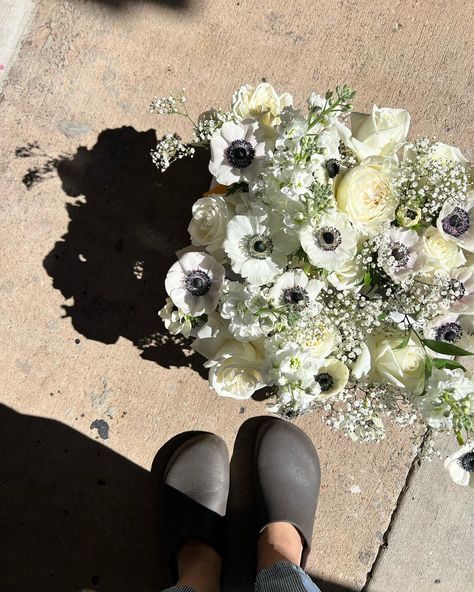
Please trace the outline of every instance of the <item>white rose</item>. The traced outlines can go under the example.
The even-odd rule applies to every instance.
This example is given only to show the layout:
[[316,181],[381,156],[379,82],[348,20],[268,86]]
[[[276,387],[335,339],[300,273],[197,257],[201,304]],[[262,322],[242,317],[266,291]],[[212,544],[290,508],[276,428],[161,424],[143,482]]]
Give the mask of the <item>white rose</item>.
[[355,154],[359,160],[374,156],[387,156],[395,153],[406,140],[410,123],[410,116],[407,110],[402,109],[380,108],[374,105],[371,114],[351,113],[351,131],[345,126],[340,123],[336,124],[342,140]]
[[222,195],[209,195],[199,199],[194,204],[192,210],[193,217],[189,225],[188,230],[193,244],[199,246],[205,245],[210,253],[219,250],[222,246],[226,233],[227,224],[231,217],[232,213],[225,199]]
[[238,399],[249,399],[255,391],[265,386],[262,370],[263,361],[261,345],[256,342],[241,343],[235,340],[228,340],[216,354],[216,360],[207,362],[205,366],[210,368],[209,373],[209,383],[211,388],[215,390],[218,395]]
[[433,227],[429,227],[425,232],[422,238],[422,249],[426,260],[421,270],[422,275],[431,276],[437,272],[444,272],[448,273],[453,269],[458,267],[466,262],[464,255],[455,242],[444,238],[437,228]]
[[405,388],[409,393],[418,394],[423,390],[425,373],[425,355],[421,346],[411,338],[405,348],[396,349],[403,340],[403,336],[395,337],[388,337],[381,335],[368,337],[368,345],[371,355],[371,363],[372,369],[370,377],[374,382],[382,382],[386,381],[399,387]]
[[362,286],[365,271],[362,267],[358,265],[354,258],[344,262],[344,264],[338,269],[330,273],[327,278],[328,282],[332,284],[337,289],[341,291],[344,290],[348,290],[356,288],[359,290]]
[[443,142],[436,142],[432,147],[430,151],[430,155],[431,159],[446,163],[447,161],[451,161],[459,163],[468,166],[469,162],[462,154],[458,147],[456,147],[442,143]]
[[357,145],[361,152],[361,157],[366,158],[367,156],[378,155],[386,156],[395,152],[401,144],[406,141],[407,136],[410,124],[410,117],[409,112],[403,109],[379,108],[374,104],[371,114],[351,113],[351,127],[353,139],[357,140]]
[[336,190],[336,198],[339,209],[347,214],[350,220],[363,231],[371,235],[377,233],[383,223],[393,220],[397,201],[392,185],[392,169],[374,158],[351,169],[347,174],[343,176]]
[[248,85],[242,86],[234,95],[232,101],[232,109],[237,119],[244,120],[249,118],[258,119],[263,124],[267,126],[274,126],[280,123],[279,115],[285,107],[292,106],[293,101],[292,96],[288,93],[278,94],[271,84],[267,83],[260,83],[255,87]]

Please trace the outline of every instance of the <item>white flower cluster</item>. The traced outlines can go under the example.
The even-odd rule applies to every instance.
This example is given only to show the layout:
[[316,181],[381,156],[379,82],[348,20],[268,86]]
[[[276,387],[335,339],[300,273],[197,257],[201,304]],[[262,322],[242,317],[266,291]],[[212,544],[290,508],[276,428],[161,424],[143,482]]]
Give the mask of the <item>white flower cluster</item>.
[[[243,399],[251,397],[256,390],[268,387],[275,398],[270,410],[291,417],[320,407],[329,426],[345,431],[351,438],[370,443],[384,437],[383,416],[391,416],[396,423],[453,432],[462,448],[446,462],[455,481],[474,485],[474,377],[457,359],[474,351],[474,192],[472,167],[457,148],[433,141],[406,142],[411,116],[403,109],[373,107],[371,114],[351,113],[354,93],[345,85],[323,95],[311,94],[306,112],[295,110],[289,93],[278,94],[267,82],[241,88],[232,97],[231,110],[203,117],[195,127],[195,139],[210,146],[211,189],[194,203],[189,231],[192,244],[170,270],[166,279],[167,303],[160,313],[171,333],[193,337],[192,347],[207,358],[210,386],[220,395]],[[174,105],[157,101],[157,111],[172,112]],[[157,162],[165,160],[168,148],[163,148]]]
[[162,173],[176,160],[186,157],[192,157],[195,152],[195,148],[192,146],[184,144],[181,139],[177,134],[166,134],[158,143],[156,149],[151,151],[152,160]]

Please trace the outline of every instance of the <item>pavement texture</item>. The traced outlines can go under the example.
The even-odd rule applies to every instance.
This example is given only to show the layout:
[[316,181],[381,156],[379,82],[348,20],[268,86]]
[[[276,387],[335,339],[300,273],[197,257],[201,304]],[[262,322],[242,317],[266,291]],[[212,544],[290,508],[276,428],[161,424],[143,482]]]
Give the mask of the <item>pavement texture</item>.
[[[309,92],[348,82],[358,91],[356,110],[367,111],[374,104],[409,108],[413,118],[412,135],[435,135],[472,157],[472,5],[463,2],[419,1],[227,1],[37,0],[17,58],[10,50],[8,78],[0,98],[2,133],[0,140],[0,289],[2,308],[0,319],[0,473],[0,521],[7,548],[2,554],[2,591],[152,591],[166,585],[166,568],[156,519],[154,486],[169,452],[168,439],[186,430],[210,430],[223,436],[233,454],[229,549],[224,586],[229,590],[252,589],[251,489],[248,474],[253,434],[259,419],[243,423],[266,412],[264,402],[218,399],[208,387],[200,358],[168,336],[156,314],[164,299],[163,280],[177,250],[186,244],[191,205],[209,185],[205,155],[178,164],[161,176],[148,159],[157,137],[175,129],[185,136],[191,132],[185,121],[160,119],[147,112],[151,98],[185,86],[194,115],[212,106],[226,106],[230,95],[240,84],[265,78],[282,90],[290,89],[302,104]],[[296,423],[310,435],[320,452],[323,481],[309,569],[324,591],[396,590],[473,590],[472,537],[461,517],[472,515],[472,498],[454,486],[438,464],[414,471],[410,432],[390,427],[386,439],[378,445],[358,445],[325,428],[318,413],[299,418]],[[23,27],[17,22],[11,47],[17,47]]]

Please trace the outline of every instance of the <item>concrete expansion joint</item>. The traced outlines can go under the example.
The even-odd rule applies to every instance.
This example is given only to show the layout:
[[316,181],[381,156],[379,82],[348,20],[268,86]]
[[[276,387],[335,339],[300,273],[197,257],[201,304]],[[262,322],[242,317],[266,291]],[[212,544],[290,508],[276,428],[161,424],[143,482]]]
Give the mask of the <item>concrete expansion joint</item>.
[[[409,469],[403,486],[397,499],[397,501],[391,515],[390,521],[385,531],[376,556],[372,564],[371,569],[367,572],[366,581],[360,592],[371,592],[368,587],[376,571],[384,551],[388,548],[388,541],[390,534],[396,523],[402,502],[420,466],[420,460],[417,454],[413,459]],[[428,438],[428,432],[426,431],[423,435],[418,449],[422,451]]]

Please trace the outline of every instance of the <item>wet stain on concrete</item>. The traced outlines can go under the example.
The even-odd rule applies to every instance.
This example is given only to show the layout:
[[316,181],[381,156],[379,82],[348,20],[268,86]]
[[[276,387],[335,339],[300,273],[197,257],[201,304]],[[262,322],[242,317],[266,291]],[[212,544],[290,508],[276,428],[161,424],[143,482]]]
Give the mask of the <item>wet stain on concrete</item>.
[[108,439],[109,435],[109,426],[108,424],[105,420],[97,419],[91,423],[90,428],[91,429],[97,429],[100,438],[104,440]]

